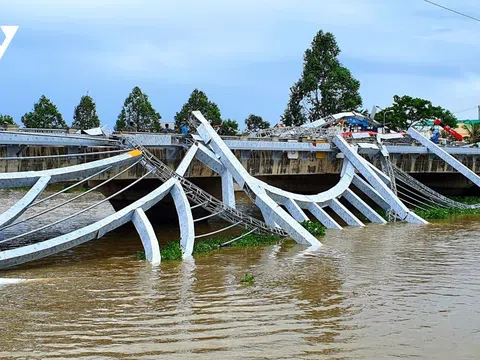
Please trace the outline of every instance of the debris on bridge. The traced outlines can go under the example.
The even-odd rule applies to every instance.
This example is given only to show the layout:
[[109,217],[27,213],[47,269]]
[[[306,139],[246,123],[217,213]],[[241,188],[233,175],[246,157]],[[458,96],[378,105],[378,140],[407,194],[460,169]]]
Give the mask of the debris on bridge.
[[[129,222],[133,223],[138,232],[145,251],[145,257],[155,266],[161,262],[159,241],[145,212],[170,194],[173,199],[180,226],[180,242],[183,258],[191,257],[196,240],[213,236],[231,228],[243,228],[245,233],[271,234],[291,238],[300,244],[318,248],[323,244],[301,225],[310,219],[308,213],[329,229],[341,230],[340,219],[349,226],[362,228],[366,224],[355,214],[361,214],[362,218],[379,225],[386,224],[387,220],[372,204],[376,204],[386,214],[389,221],[404,221],[416,224],[428,224],[412,210],[429,207],[470,206],[456,203],[422,184],[394,165],[383,141],[389,139],[388,134],[368,135],[368,139],[327,133],[328,126],[320,126],[318,135],[327,136],[331,150],[344,160],[339,182],[327,191],[312,195],[297,194],[268,184],[252,176],[242,165],[224,141],[200,112],[193,111],[190,120],[191,126],[195,131],[191,136],[183,138],[182,145],[188,149],[177,169],[170,168],[154,155],[133,136],[127,134],[108,138],[61,134],[15,134],[6,131],[0,134],[0,145],[56,144],[71,141],[75,144],[101,144],[110,157],[77,165],[38,171],[12,172],[0,173],[0,188],[28,187],[29,191],[15,204],[0,215],[0,269],[12,267],[49,256],[102,237],[107,233]],[[13,234],[11,230],[24,223],[35,224],[36,218],[68,204],[85,194],[80,194],[69,200],[36,213],[28,211],[41,203],[47,203],[59,195],[100,175],[108,175],[106,179],[88,191],[94,191],[138,165],[143,168],[143,174],[134,181],[102,200],[63,218],[52,219],[49,223],[21,233]],[[159,178],[159,186],[151,192],[122,209],[91,224],[54,237],[32,242],[28,240],[34,233],[36,238],[52,228],[91,210],[121,194],[148,177]],[[216,198],[188,180],[185,175],[194,158],[220,175],[222,200]],[[480,186],[480,178],[463,164],[412,128],[408,132],[411,138],[445,161],[475,184]],[[237,210],[234,193],[234,184],[244,191],[261,212],[262,221]],[[195,223],[218,216],[229,224],[223,228],[206,234],[197,234]],[[69,182],[73,184],[44,198],[39,198],[48,184]],[[369,162],[365,154],[380,156],[382,166],[381,170]],[[194,219],[191,210],[202,207],[209,215]],[[21,157],[9,156],[3,159],[21,161]],[[332,123],[337,120],[333,117],[323,124]],[[295,134],[304,134],[306,127]],[[80,154],[57,155],[74,157]],[[250,144],[255,151],[256,141]]]

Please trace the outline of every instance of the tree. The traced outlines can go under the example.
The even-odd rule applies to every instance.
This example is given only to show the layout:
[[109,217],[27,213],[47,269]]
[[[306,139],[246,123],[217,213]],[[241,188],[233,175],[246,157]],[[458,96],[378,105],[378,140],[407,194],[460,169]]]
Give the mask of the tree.
[[262,129],[267,129],[270,127],[270,123],[268,121],[264,121],[262,117],[252,114],[251,113],[245,121],[246,126],[248,131],[251,132],[256,132]]
[[13,117],[9,115],[1,115],[0,113],[0,124],[1,126],[10,125],[16,125],[16,124]]
[[338,58],[340,54],[340,49],[333,34],[328,32],[319,31],[314,38],[309,49],[305,51],[304,57],[303,72],[300,79],[292,87],[289,102],[282,118],[285,125],[290,126],[298,126],[308,121],[312,122],[328,115],[346,111],[356,110],[363,104],[359,92],[360,82],[354,78],[349,70],[341,64]]
[[175,123],[177,127],[181,127],[184,123],[188,125],[188,121],[190,117],[192,111],[200,111],[211,124],[213,126],[222,124],[221,113],[219,107],[213,102],[209,101],[207,95],[202,91],[195,89],[191,94],[187,102],[183,105],[181,111],[176,113],[175,117]]
[[472,123],[470,124],[465,124],[463,127],[467,130],[468,134],[468,142],[471,143],[475,144],[479,142],[480,142],[480,123]]
[[405,130],[413,124],[425,125],[426,121],[437,119],[441,120],[447,125],[455,129],[457,123],[457,119],[450,111],[438,106],[433,106],[431,101],[419,98],[415,98],[408,96],[401,96],[395,95],[393,98],[393,105],[377,113],[375,117],[376,121],[383,123],[384,113],[385,115],[385,122],[391,129],[400,130]]
[[75,107],[72,126],[77,128],[84,129],[90,129],[95,128],[100,126],[100,121],[97,115],[96,109],[96,105],[91,96],[86,95],[81,98],[79,105]]
[[137,85],[125,100],[124,105],[116,121],[115,130],[120,131],[133,126],[139,132],[160,132],[161,128],[160,121],[162,116],[157,112],[156,112],[149,100],[147,95],[143,93]]
[[28,128],[38,128],[55,129],[59,129],[66,128],[67,126],[61,114],[58,110],[56,106],[44,95],[42,95],[39,100],[39,102],[35,103],[33,111],[25,114],[21,119],[22,123]]
[[227,119],[222,121],[219,133],[222,135],[229,136],[233,136],[238,134],[239,125],[237,121],[231,119]]

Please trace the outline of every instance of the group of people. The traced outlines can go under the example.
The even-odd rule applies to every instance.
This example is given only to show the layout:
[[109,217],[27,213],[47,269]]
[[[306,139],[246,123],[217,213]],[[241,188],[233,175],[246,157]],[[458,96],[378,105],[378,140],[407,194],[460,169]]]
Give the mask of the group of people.
[[[161,132],[164,133],[178,133],[177,129],[170,129],[168,122],[163,128]],[[183,124],[180,128],[180,133],[181,131],[182,135],[188,135],[188,126],[185,124]]]

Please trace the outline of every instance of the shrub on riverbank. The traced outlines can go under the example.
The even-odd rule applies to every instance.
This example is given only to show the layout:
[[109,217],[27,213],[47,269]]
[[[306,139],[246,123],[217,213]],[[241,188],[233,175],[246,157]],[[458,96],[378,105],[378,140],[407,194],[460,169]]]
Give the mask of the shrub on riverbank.
[[[250,234],[228,245],[231,247],[255,247],[266,246],[276,244],[281,240],[281,236],[271,235],[266,235]],[[231,236],[229,237],[209,239],[199,241],[194,244],[193,255],[202,254],[218,250],[222,244],[239,236]],[[169,243],[160,250],[162,260],[180,260],[182,257],[182,250],[179,241],[175,241]],[[137,252],[137,257],[139,260],[146,257],[138,254],[143,252]]]
[[[281,239],[281,237],[277,235],[269,235],[249,234],[227,245],[231,247],[242,247],[247,248],[267,246],[277,244]],[[219,238],[206,239],[194,243],[193,255],[208,253],[220,249],[223,244],[238,237],[238,235]],[[180,260],[182,257],[182,250],[179,241],[175,241],[169,243],[160,250],[162,260]],[[300,224],[303,226],[314,236],[321,236],[325,235],[325,227],[317,222],[307,221]],[[137,258],[141,258],[137,252]]]
[[320,223],[319,222],[315,222],[308,220],[310,221],[305,221],[301,223],[300,224],[309,232],[313,235],[316,236],[324,236],[326,228]]
[[182,249],[181,249],[179,241],[175,241],[177,242],[172,242],[167,244],[165,247],[160,249],[161,257],[162,260],[178,260],[182,259]]
[[480,214],[480,208],[476,209],[472,209],[450,208],[435,208],[431,209],[425,210],[418,209],[414,212],[421,217],[426,220],[439,219],[447,219],[451,216],[458,215],[476,215]]
[[479,204],[480,202],[480,197],[472,196],[453,196],[449,198],[453,199],[452,200],[463,203],[469,205]]

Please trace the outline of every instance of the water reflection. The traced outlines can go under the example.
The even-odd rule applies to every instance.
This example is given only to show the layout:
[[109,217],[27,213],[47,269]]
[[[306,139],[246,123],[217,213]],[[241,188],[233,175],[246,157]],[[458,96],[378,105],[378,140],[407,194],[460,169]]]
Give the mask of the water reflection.
[[[453,223],[443,222],[427,226],[400,224],[330,231],[319,249],[304,248],[291,242],[259,249],[226,249],[180,262],[164,262],[157,268],[136,260],[135,253],[141,249],[141,242],[132,227],[125,227],[101,239],[43,260],[2,273],[2,278],[36,280],[0,286],[0,358],[161,359],[388,359],[392,358],[476,359],[480,350],[480,270],[478,266],[480,225],[477,218],[465,217]],[[161,244],[178,238],[178,228],[163,225],[156,228]],[[256,277],[253,286],[243,285],[240,280],[247,271]]]

